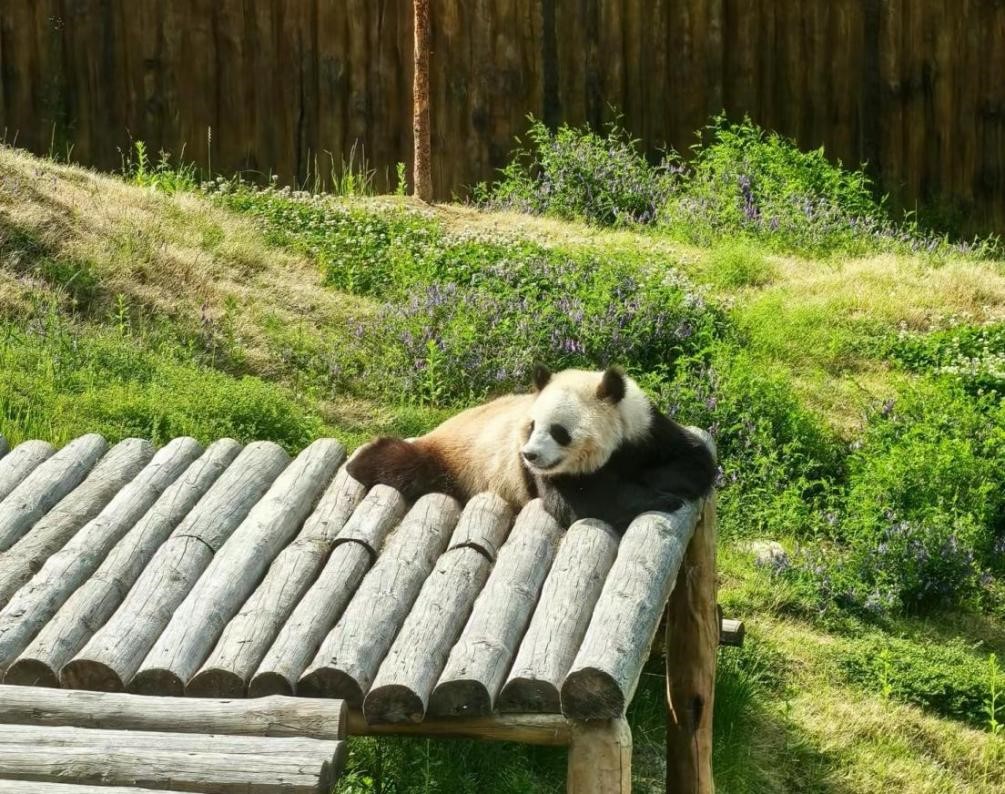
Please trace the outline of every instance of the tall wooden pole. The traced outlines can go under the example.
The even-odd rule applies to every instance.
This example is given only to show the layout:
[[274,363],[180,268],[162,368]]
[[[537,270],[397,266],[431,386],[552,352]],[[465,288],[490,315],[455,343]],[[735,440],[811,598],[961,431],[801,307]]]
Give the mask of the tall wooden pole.
[[666,640],[666,669],[668,706],[666,791],[670,794],[714,794],[711,760],[712,748],[712,721],[716,660],[720,631],[716,600],[716,569],[715,565],[716,527],[715,494],[706,499],[700,519],[689,545],[668,605]]
[[429,22],[429,0],[414,0],[414,59],[413,104],[414,164],[413,172],[414,194],[421,200],[427,203],[432,202],[433,194],[431,171],[429,76],[430,31]]

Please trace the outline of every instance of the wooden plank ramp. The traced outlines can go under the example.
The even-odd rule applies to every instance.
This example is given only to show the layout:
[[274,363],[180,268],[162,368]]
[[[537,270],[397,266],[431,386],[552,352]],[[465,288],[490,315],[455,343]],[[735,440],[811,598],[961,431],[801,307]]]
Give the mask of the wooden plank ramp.
[[[367,490],[347,473],[342,445],[320,438],[293,459],[276,444],[222,439],[205,447],[184,437],[157,448],[133,438],[113,446],[93,433],[56,450],[41,440],[0,448],[0,657],[0,686],[0,791],[89,791],[94,785],[200,791],[205,770],[191,754],[217,758],[216,791],[319,791],[331,783],[340,762],[346,723],[360,733],[476,736],[572,746],[577,778],[595,756],[606,781],[623,781],[632,743],[624,718],[702,510],[700,503],[637,517],[621,538],[605,523],[587,518],[563,529],[535,499],[516,514],[495,494],[480,494],[464,505],[440,493],[410,503],[386,485]],[[576,791],[608,790],[580,782]]]

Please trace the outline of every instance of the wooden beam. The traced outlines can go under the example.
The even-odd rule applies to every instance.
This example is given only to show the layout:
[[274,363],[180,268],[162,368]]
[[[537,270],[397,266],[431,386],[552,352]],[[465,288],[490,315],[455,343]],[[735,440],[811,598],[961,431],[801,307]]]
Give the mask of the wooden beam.
[[716,658],[719,641],[719,621],[716,606],[716,570],[715,566],[716,520],[715,501],[713,495],[707,498],[669,601],[666,638],[666,668],[668,707],[666,791],[670,794],[690,793],[711,794],[714,790],[711,761],[712,745],[712,723]]
[[0,779],[0,794],[173,794],[169,790],[132,787],[61,783],[50,783],[39,781],[25,781]]
[[350,709],[348,713],[348,732],[350,736],[411,736],[441,738],[475,739],[493,741],[506,741],[545,746],[568,746],[572,739],[572,726],[569,720],[559,714],[493,714],[481,717],[434,719],[427,719],[420,723],[379,724],[373,725],[367,723],[360,709]]
[[631,770],[632,736],[627,722],[623,717],[612,720],[583,722],[575,721],[570,723],[572,729],[567,772],[567,794],[631,794]]
[[743,622],[735,619],[721,619],[720,636],[719,642],[721,646],[734,647],[742,647],[745,636],[745,627]]
[[0,501],[4,500],[29,474],[55,453],[54,447],[47,442],[36,440],[22,442],[0,460]]
[[0,724],[50,726],[67,726],[98,729],[264,736],[294,736],[323,740],[339,740],[347,735],[346,704],[341,700],[280,697],[275,696],[251,699],[180,698],[17,686],[0,686]]

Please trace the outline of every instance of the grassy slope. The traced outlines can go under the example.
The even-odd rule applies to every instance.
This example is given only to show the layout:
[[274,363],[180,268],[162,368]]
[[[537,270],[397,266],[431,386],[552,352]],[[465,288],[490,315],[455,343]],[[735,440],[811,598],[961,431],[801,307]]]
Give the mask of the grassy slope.
[[[333,394],[300,376],[300,355],[320,355],[380,310],[373,301],[324,289],[316,266],[305,258],[267,246],[253,225],[190,194],[168,196],[0,148],[0,368],[21,373],[22,382],[0,384],[0,429],[13,443],[31,435],[61,440],[96,427],[110,436],[170,434],[271,436],[294,448],[311,434],[331,433],[352,444],[378,432],[412,433],[441,419],[443,412],[394,406],[354,395]],[[720,791],[742,791],[992,791],[1005,784],[1001,739],[848,683],[835,666],[849,638],[785,616],[786,593],[735,547],[722,549],[722,602],[749,625],[748,648],[723,656],[716,753]],[[856,433],[866,406],[897,391],[899,375],[861,352],[860,343],[880,330],[937,328],[959,317],[983,321],[1005,318],[1005,277],[999,265],[952,261],[936,268],[908,258],[881,257],[834,264],[764,256],[753,250],[691,250],[655,237],[447,206],[434,211],[446,228],[532,237],[540,242],[607,252],[640,249],[680,266],[715,291],[744,329],[753,355],[790,376],[804,400],[849,438]],[[548,791],[561,787],[562,757],[549,751],[408,741],[357,744],[348,791],[371,791],[376,768],[399,790],[467,790]],[[660,678],[647,673],[631,716],[636,736],[636,781],[641,791],[660,788]],[[895,630],[918,644],[939,642],[952,630],[1005,656],[1005,632],[992,622],[971,621],[954,627],[904,620]],[[115,400],[136,400],[135,421],[104,409]],[[761,272],[757,287],[733,286],[736,268]],[[235,425],[232,405],[247,402],[247,416]],[[64,349],[47,342],[62,334],[73,339]],[[98,381],[80,373],[107,373]]]

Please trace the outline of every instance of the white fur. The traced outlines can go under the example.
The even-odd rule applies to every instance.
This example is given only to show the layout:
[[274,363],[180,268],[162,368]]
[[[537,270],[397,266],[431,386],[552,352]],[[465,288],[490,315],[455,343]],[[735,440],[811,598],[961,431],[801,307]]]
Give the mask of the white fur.
[[[527,466],[533,471],[544,475],[565,474],[588,474],[603,466],[623,442],[639,440],[648,432],[651,423],[650,402],[635,381],[625,377],[625,397],[616,403],[596,396],[604,373],[579,370],[565,370],[554,375],[532,403],[530,414],[534,427],[521,451]],[[556,424],[563,426],[571,436],[571,442],[564,446],[558,443],[550,430]]]

